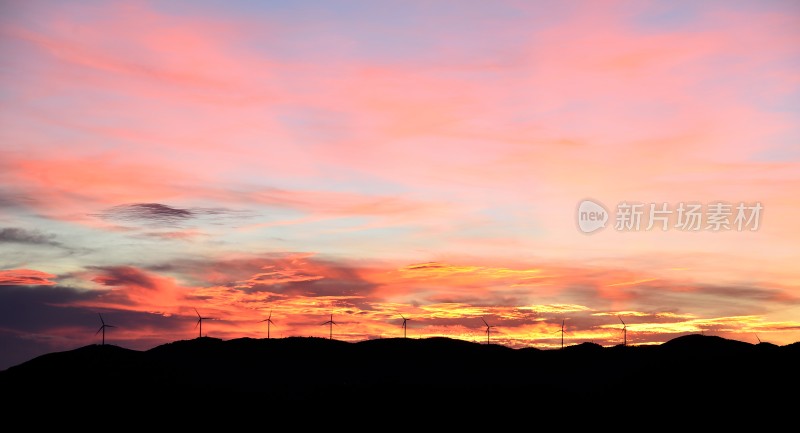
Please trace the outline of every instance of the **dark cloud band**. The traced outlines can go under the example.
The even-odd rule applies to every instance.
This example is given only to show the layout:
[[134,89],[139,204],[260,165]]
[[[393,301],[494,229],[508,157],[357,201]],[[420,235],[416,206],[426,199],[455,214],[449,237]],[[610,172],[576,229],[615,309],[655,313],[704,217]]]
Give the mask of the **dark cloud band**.
[[53,235],[43,233],[36,230],[27,230],[22,228],[10,227],[5,228],[0,228],[0,243],[14,243],[34,245],[62,246],[60,242],[55,241]]
[[222,208],[181,208],[159,203],[133,203],[115,206],[99,213],[89,215],[110,221],[127,222],[159,227],[179,227],[190,221],[203,217],[246,217],[251,216],[246,212]]

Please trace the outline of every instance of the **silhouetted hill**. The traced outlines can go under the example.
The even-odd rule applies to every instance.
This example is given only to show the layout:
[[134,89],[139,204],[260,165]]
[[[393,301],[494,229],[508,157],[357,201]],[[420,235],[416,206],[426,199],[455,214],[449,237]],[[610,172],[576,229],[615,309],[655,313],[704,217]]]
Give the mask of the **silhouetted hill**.
[[745,353],[753,348],[752,344],[739,341],[726,339],[718,336],[706,336],[698,334],[692,334],[683,336],[677,337],[662,344],[661,346],[675,353],[689,353],[724,354]]
[[642,401],[672,393],[699,393],[706,398],[728,399],[748,393],[764,396],[800,386],[796,365],[800,365],[799,343],[781,347],[763,343],[756,345],[711,336],[687,335],[656,346],[618,346],[606,348],[593,343],[574,344],[561,350],[515,349],[446,338],[411,339],[395,338],[350,343],[320,338],[241,339],[223,340],[206,337],[164,344],[147,351],[134,351],[110,345],[92,345],[69,351],[47,354],[0,372],[0,390],[21,395],[27,392],[68,393],[76,390],[103,389],[106,396],[126,392],[149,394],[155,390],[232,396],[245,395],[259,401],[307,402],[329,396],[333,390],[340,399],[397,401],[403,394],[399,390],[412,390],[418,401],[473,401],[480,393],[499,399],[515,397],[515,404],[532,399],[554,401],[589,402],[633,395]]
[[783,351],[798,355],[800,355],[800,342],[796,342],[785,346],[782,346],[781,349]]
[[575,345],[572,345],[564,347],[564,350],[577,353],[589,354],[590,353],[596,353],[603,350],[602,346],[598,344],[589,342],[586,342]]

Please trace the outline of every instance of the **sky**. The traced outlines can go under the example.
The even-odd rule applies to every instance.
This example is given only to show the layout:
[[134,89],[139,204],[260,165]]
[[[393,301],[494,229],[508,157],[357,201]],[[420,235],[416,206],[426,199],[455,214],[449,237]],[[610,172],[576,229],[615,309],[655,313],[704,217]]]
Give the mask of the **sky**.
[[604,346],[657,344],[691,332],[782,345],[800,340],[800,117],[800,4],[793,1],[37,1],[0,1],[0,370],[45,353],[101,343],[99,313],[107,324],[106,343],[139,350],[200,335],[195,310],[204,317],[203,336],[266,338],[268,316],[270,337],[331,337],[346,341],[402,337],[404,316],[408,338],[442,336],[487,343],[486,321],[491,344],[549,349],[590,341]]

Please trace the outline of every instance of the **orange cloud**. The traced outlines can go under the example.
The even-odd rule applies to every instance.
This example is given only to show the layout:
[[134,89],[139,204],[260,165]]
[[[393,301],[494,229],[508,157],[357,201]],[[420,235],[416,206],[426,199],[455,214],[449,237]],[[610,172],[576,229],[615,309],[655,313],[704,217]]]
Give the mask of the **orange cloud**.
[[87,272],[86,277],[99,286],[102,292],[97,298],[84,304],[89,306],[146,312],[157,314],[169,315],[178,313],[189,306],[189,299],[194,289],[179,284],[174,279],[160,276],[131,266],[109,266],[105,267],[95,267]]
[[22,285],[55,285],[56,283],[52,279],[56,278],[56,275],[51,274],[36,270],[24,269],[13,269],[9,270],[0,270],[0,286],[5,285],[9,286]]
[[[328,336],[329,328],[322,325],[333,313],[335,338],[348,341],[402,336],[401,315],[409,319],[408,335],[414,338],[445,336],[485,342],[483,319],[493,325],[493,342],[515,347],[557,348],[561,343],[561,322],[565,322],[565,344],[593,341],[607,346],[621,343],[621,326],[616,316],[625,317],[629,344],[651,344],[687,333],[701,332],[740,338],[757,331],[766,341],[778,342],[800,329],[800,323],[789,320],[777,321],[758,315],[696,314],[690,301],[678,311],[642,308],[640,295],[627,298],[628,309],[589,308],[601,294],[590,289],[579,299],[568,289],[553,296],[584,300],[586,304],[509,301],[506,305],[482,301],[442,302],[433,296],[416,303],[391,301],[405,296],[387,288],[386,274],[395,275],[397,285],[407,284],[411,273],[419,273],[416,278],[448,282],[451,275],[472,275],[474,284],[498,282],[506,278],[527,277],[528,272],[514,272],[510,269],[471,265],[447,265],[439,262],[404,266],[381,273],[374,267],[362,270],[321,260],[310,254],[287,254],[281,256],[229,260],[216,263],[177,263],[169,272],[214,280],[203,284],[188,285],[177,279],[131,266],[111,266],[90,268],[80,276],[95,284],[94,295],[60,305],[101,309],[117,320],[128,313],[147,314],[138,318],[145,323],[132,329],[115,328],[117,341],[133,341],[137,338],[157,339],[159,334],[158,318],[168,322],[163,325],[171,335],[193,338],[197,333],[195,307],[205,317],[214,318],[205,322],[203,329],[208,335],[223,338],[251,337],[262,338],[265,332],[262,319],[271,313],[274,324],[271,328],[273,336]],[[326,295],[328,289],[317,290],[312,286],[326,280],[335,287],[346,287],[356,275],[377,289],[347,294]],[[609,281],[620,281],[614,272],[603,273],[593,269],[584,271],[578,279],[585,283],[595,278],[596,287],[606,287]],[[739,294],[761,298],[765,292],[750,289]],[[285,289],[293,284],[307,285],[305,292]],[[575,284],[564,278],[554,280],[555,285]],[[668,290],[660,290],[659,297],[673,296]],[[548,267],[537,266],[537,273],[548,273]],[[368,280],[373,275],[382,275],[382,282]],[[577,269],[565,275],[580,274]]]

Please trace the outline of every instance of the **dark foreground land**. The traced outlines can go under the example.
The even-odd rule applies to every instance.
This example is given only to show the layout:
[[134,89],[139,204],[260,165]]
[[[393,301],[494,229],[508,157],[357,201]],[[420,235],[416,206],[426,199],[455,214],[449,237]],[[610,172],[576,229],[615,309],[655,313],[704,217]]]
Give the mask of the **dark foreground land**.
[[655,346],[605,348],[587,342],[559,350],[514,349],[445,338],[374,340],[352,343],[316,338],[248,339],[221,340],[207,337],[173,342],[143,352],[110,345],[92,345],[65,352],[47,354],[0,372],[0,389],[6,397],[32,395],[67,398],[94,392],[106,399],[122,395],[197,395],[199,401],[210,396],[268,402],[404,402],[409,406],[438,402],[443,404],[478,403],[474,410],[480,412],[481,402],[584,404],[620,401],[621,406],[683,396],[688,407],[707,401],[735,402],[776,399],[788,395],[796,400],[800,387],[800,343],[782,346],[763,343],[755,345],[711,336],[689,335]]

